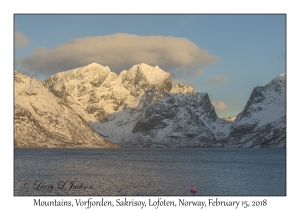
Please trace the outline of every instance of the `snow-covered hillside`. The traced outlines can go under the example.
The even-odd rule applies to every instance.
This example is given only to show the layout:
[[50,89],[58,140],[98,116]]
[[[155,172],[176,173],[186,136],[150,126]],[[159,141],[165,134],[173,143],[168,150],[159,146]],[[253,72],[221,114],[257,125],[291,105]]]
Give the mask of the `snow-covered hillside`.
[[80,148],[89,147],[97,147],[101,148],[114,147],[118,146],[108,141],[95,132],[88,123],[65,103],[57,98],[37,80],[15,71],[14,74],[14,89],[15,93],[14,106],[15,107],[14,112],[14,143],[15,147],[60,147],[76,147]]
[[[230,134],[228,140],[230,145],[234,145],[242,147],[258,147],[272,145],[272,147],[285,147],[286,141],[286,92],[286,74],[281,74],[266,85],[264,86],[255,87],[244,109],[237,117],[230,129]],[[281,138],[280,142],[277,141]]]

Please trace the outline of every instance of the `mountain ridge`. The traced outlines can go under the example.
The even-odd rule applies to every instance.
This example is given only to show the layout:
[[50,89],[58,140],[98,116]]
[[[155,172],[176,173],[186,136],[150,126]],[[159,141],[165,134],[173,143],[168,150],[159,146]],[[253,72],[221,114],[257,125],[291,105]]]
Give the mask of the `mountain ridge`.
[[[135,65],[128,70],[124,70],[118,75],[110,71],[109,67],[93,63],[86,66],[52,75],[42,83],[43,87],[83,118],[93,129],[110,141],[123,147],[285,147],[285,74],[281,74],[265,86],[255,87],[244,109],[233,122],[218,118],[207,93],[197,93],[192,87],[182,84],[172,86],[172,80],[170,74],[164,71],[157,66],[153,67],[143,63]],[[262,131],[262,129],[269,130],[268,134]],[[273,114],[279,112],[278,116]],[[266,114],[269,118],[264,117]]]

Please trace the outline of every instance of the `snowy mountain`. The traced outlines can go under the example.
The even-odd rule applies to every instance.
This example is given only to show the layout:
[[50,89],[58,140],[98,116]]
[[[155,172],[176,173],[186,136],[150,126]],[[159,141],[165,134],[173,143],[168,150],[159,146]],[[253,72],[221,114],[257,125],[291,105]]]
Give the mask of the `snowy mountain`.
[[191,87],[181,84],[179,84],[172,88],[172,83],[170,74],[165,72],[157,66],[154,67],[143,64],[134,65],[131,69],[122,71],[119,75],[110,72],[109,68],[94,63],[87,66],[56,74],[45,80],[44,85],[49,88],[53,94],[60,98],[68,104],[82,116],[98,132],[109,140],[122,146],[155,147],[186,147],[205,146],[206,142],[215,141],[224,138],[227,134],[225,128],[230,124],[218,119],[207,94],[198,93]]
[[148,106],[141,118],[135,121],[135,123],[131,131],[120,135],[124,138],[119,142],[123,145],[129,146],[166,147],[216,147],[220,146],[219,140],[221,140],[226,136],[230,123],[223,121],[218,118],[210,101],[207,93],[192,93],[184,94],[180,92],[176,93],[166,93],[160,101],[154,103],[150,106]]
[[223,120],[231,122],[234,122],[236,118],[236,116],[230,116],[232,117],[228,117],[220,118]]
[[[180,84],[174,87],[163,95],[160,100],[156,101],[148,100],[150,103],[141,103],[140,107],[144,107],[144,109],[136,109],[124,110],[109,116],[105,121],[90,124],[99,132],[104,135],[110,140],[122,146],[137,147],[285,147],[286,130],[285,111],[285,73],[276,78],[266,86],[255,88],[244,110],[239,114],[234,122],[220,120],[217,116],[207,93],[197,93],[190,87]],[[141,98],[141,102],[146,101],[148,96],[150,96],[154,93],[150,89]]]
[[57,98],[37,80],[24,75],[16,71],[14,73],[14,93],[15,97],[14,104],[14,144],[16,148],[33,147],[47,147],[51,148],[60,147],[75,147],[79,148],[88,147],[98,147],[102,148],[113,147],[118,147],[118,146],[108,141],[94,131],[88,123],[67,104]]
[[146,64],[138,64],[127,70],[122,71],[119,75],[111,72],[109,68],[93,63],[89,65],[53,75],[43,82],[45,89],[49,95],[59,101],[71,110],[73,110],[96,131],[110,141],[124,147],[258,147],[285,147],[285,75],[281,75],[264,87],[255,87],[244,109],[236,118],[224,119],[218,118],[207,93],[198,93],[191,87],[183,84],[179,84],[173,87],[170,74],[164,71],[157,66],[153,67]]
[[238,116],[230,128],[230,132],[228,140],[229,142],[228,146],[249,147],[285,147],[286,143],[286,74],[281,74],[270,82],[270,83],[264,86],[255,87],[243,111]]
[[60,98],[69,105],[88,122],[98,122],[103,120],[108,116],[114,113],[127,109],[136,108],[138,105],[142,110],[143,106],[141,98],[145,93],[145,91],[155,88],[151,99],[147,98],[147,103],[151,103],[153,101],[159,100],[161,94],[167,91],[171,90],[172,86],[170,74],[163,71],[158,66],[152,67],[145,64],[134,65],[130,70],[124,70],[118,75],[110,71],[109,67],[104,67],[96,63],[92,63],[92,64],[79,68],[55,74],[44,81],[44,85],[56,96]]

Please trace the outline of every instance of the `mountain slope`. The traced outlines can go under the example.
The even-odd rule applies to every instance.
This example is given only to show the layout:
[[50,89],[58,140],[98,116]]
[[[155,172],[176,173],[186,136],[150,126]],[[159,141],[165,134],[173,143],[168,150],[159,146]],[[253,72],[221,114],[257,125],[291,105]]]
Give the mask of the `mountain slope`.
[[24,75],[16,71],[14,73],[14,93],[15,97],[14,102],[15,106],[14,113],[14,143],[16,148],[21,147],[60,147],[76,147],[80,148],[85,147],[98,147],[103,148],[118,146],[108,141],[95,132],[86,121],[66,104],[63,101],[59,100],[37,80]]
[[[196,93],[193,89],[182,84],[173,88],[170,92],[166,92],[159,100],[152,103],[144,108],[143,113],[134,108],[129,111],[122,111],[109,116],[105,121],[91,124],[100,133],[104,134],[110,140],[123,146],[136,147],[281,147],[285,147],[286,143],[286,128],[285,111],[286,107],[285,92],[285,74],[282,74],[265,86],[254,88],[249,100],[246,105],[244,110],[239,114],[234,122],[221,120],[217,117],[207,93]],[[142,98],[147,98],[149,90]]]
[[153,67],[143,64],[134,65],[131,69],[122,71],[118,76],[108,68],[95,63],[86,66],[53,75],[43,82],[44,86],[63,102],[73,109],[89,123],[94,129],[108,140],[125,147],[285,147],[285,74],[281,75],[263,87],[255,87],[244,109],[233,122],[218,118],[207,93],[198,93],[191,87],[181,84],[172,88],[172,83],[170,74],[164,71],[157,66]]
[[[254,89],[244,109],[237,117],[230,129],[230,132],[228,140],[230,144],[242,147],[263,147],[272,145],[272,147],[285,147],[286,129],[286,74],[281,74],[266,85],[254,88]],[[260,144],[256,142],[261,141]],[[274,139],[271,142],[270,139]]]
[[219,119],[216,115],[214,108],[211,104],[207,93],[184,94],[180,93],[168,93],[159,101],[153,104],[146,109],[145,113],[141,119],[137,121],[132,131],[132,134],[125,139],[142,139],[143,137],[147,139],[147,146],[152,147],[211,147],[213,146],[218,147],[223,145],[218,141],[223,138],[230,123],[225,122]]

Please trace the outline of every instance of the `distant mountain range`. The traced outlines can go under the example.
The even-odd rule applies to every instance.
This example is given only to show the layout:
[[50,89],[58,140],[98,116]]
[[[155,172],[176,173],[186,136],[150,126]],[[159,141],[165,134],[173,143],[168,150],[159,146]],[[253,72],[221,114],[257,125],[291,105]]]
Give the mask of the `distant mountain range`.
[[153,67],[145,64],[134,65],[131,69],[122,71],[118,76],[107,67],[94,63],[86,66],[52,75],[42,83],[34,79],[15,71],[15,147],[153,147],[165,147],[169,148],[182,147],[263,147],[282,148],[286,146],[286,81],[285,74],[281,74],[265,86],[254,89],[243,111],[236,117],[218,119],[207,93],[197,93],[192,87],[182,84],[172,87],[171,75],[157,66]]
[[232,117],[228,117],[220,118],[223,120],[231,122],[234,122],[236,118],[236,116],[230,116]]

